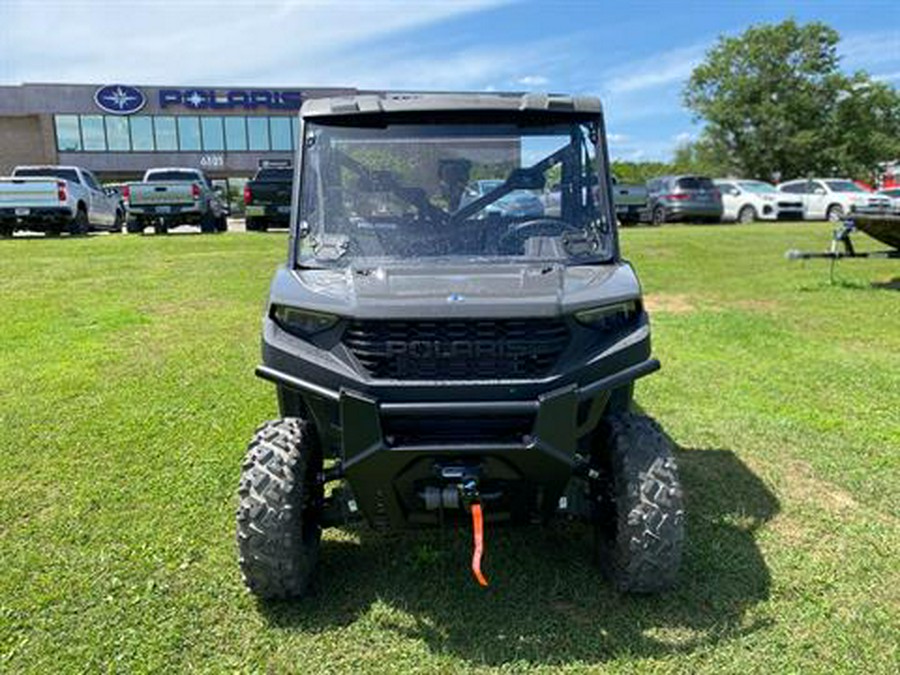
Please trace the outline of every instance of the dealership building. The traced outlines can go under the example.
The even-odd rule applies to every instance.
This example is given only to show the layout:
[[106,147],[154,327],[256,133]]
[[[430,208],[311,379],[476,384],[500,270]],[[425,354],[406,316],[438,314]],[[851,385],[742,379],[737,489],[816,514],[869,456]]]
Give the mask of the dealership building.
[[0,86],[0,175],[6,175],[19,164],[58,164],[83,166],[109,182],[139,178],[146,169],[154,167],[191,167],[203,169],[213,179],[249,177],[264,160],[289,161],[297,142],[298,123],[297,112],[306,98],[358,93],[352,88],[250,88],[137,86],[126,84],[90,85],[47,84],[25,84],[17,86]]

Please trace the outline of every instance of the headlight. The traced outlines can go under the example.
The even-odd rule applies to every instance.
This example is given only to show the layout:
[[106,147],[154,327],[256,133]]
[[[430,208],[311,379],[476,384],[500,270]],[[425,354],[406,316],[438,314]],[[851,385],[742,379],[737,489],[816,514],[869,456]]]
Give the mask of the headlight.
[[633,321],[640,312],[640,305],[636,300],[610,305],[606,305],[576,312],[575,319],[584,325],[594,329],[608,331],[619,330]]
[[333,327],[339,321],[339,317],[334,315],[310,311],[284,305],[272,305],[271,316],[279,326],[288,332],[303,337],[307,337]]

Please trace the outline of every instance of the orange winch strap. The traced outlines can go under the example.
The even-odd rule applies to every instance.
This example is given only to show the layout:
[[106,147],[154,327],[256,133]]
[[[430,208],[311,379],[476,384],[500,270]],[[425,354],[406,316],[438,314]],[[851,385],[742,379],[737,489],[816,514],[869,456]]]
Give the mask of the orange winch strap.
[[473,524],[474,548],[471,567],[474,575],[479,584],[485,587],[489,585],[481,570],[481,559],[483,552],[483,517],[480,503],[472,503],[471,509]]

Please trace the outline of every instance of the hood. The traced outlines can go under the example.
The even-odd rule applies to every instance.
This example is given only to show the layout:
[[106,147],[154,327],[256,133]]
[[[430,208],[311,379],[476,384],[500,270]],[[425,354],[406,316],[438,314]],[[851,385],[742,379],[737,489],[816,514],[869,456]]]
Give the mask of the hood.
[[618,302],[639,297],[640,287],[631,267],[623,262],[600,265],[570,266],[548,263],[515,265],[482,263],[477,265],[397,265],[336,270],[279,270],[273,281],[271,301],[318,311],[363,318],[452,318],[556,316],[583,308]]

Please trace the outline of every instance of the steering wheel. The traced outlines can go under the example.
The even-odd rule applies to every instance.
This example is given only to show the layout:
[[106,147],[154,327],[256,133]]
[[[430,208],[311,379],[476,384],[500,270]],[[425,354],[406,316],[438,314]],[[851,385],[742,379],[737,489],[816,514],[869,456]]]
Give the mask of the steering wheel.
[[510,225],[507,231],[499,238],[498,247],[501,253],[515,254],[520,251],[527,239],[537,236],[559,236],[567,232],[573,232],[584,233],[583,229],[559,218],[547,217],[542,217]]

